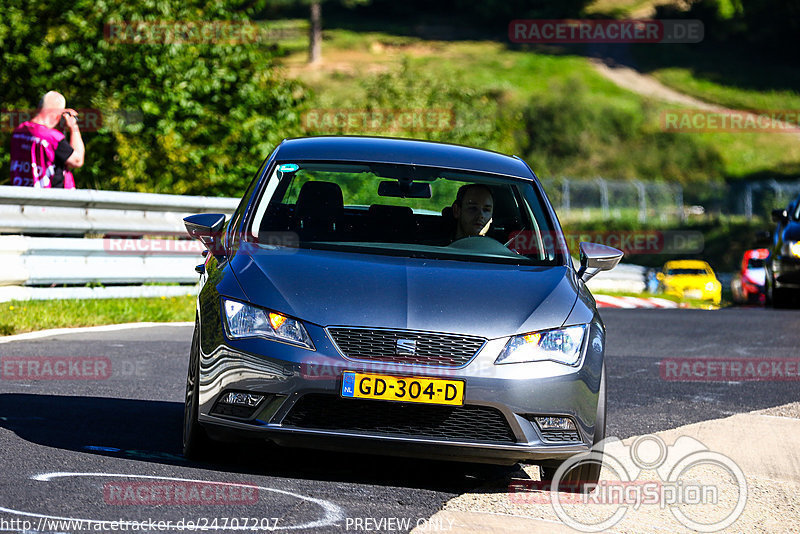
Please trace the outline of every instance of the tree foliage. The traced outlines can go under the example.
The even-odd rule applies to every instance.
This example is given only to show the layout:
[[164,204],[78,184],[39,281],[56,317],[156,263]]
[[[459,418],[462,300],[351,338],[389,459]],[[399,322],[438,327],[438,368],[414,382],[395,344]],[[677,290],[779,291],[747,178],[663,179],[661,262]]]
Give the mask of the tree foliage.
[[697,18],[703,20],[706,27],[706,34],[717,40],[728,42],[738,45],[745,44],[750,48],[755,48],[773,55],[793,60],[796,56],[796,50],[788,44],[797,41],[797,36],[800,31],[800,3],[796,0],[694,0],[688,12],[676,11],[674,6],[662,5],[659,9],[659,16],[663,18],[678,17]]
[[[247,21],[251,11],[262,6],[235,0],[214,2],[149,0],[123,5],[104,0],[78,0],[70,4],[2,0],[0,24],[0,80],[2,109],[32,109],[46,90],[62,91],[70,107],[99,109],[104,123],[98,131],[84,133],[87,149],[86,165],[75,174],[79,187],[173,193],[239,195],[261,162],[282,139],[299,133],[298,107],[306,97],[301,87],[282,79],[273,62],[277,47],[269,42],[267,31],[252,39],[220,39],[213,35],[177,44],[158,43],[158,35],[148,44],[118,43],[104,35],[105,25],[139,21],[164,25],[192,21],[211,27],[223,21]],[[8,132],[0,133],[0,183],[8,179]]]

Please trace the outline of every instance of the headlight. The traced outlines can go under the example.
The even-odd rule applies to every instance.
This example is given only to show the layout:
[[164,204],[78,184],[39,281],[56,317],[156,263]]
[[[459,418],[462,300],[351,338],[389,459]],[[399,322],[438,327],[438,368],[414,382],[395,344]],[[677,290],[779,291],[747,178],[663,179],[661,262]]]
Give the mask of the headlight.
[[708,291],[713,291],[715,288],[715,284],[712,280],[711,282],[707,282],[705,285],[705,290]]
[[316,350],[306,330],[301,322],[276,312],[255,307],[238,301],[223,299],[223,303],[228,333],[231,338],[240,338],[263,337],[301,346],[308,349]]
[[800,258],[800,241],[788,241],[784,243],[782,253],[787,256],[790,255]]
[[494,364],[503,364],[542,361],[553,361],[568,365],[576,365],[580,359],[583,338],[588,325],[580,325],[564,328],[530,333],[512,337],[496,360]]

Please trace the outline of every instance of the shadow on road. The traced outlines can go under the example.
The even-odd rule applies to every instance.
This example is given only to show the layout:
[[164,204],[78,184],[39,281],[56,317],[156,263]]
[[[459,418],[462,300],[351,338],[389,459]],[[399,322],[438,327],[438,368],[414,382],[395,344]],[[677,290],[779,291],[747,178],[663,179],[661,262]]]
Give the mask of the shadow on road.
[[308,480],[322,480],[416,488],[459,493],[503,479],[518,470],[518,466],[511,467],[434,461],[299,449],[281,448],[269,443],[225,444],[220,445],[220,461],[212,464],[200,464],[184,459],[181,452],[183,403],[93,397],[23,394],[0,394],[0,426],[13,432],[22,439],[40,445],[84,453],[201,469]]

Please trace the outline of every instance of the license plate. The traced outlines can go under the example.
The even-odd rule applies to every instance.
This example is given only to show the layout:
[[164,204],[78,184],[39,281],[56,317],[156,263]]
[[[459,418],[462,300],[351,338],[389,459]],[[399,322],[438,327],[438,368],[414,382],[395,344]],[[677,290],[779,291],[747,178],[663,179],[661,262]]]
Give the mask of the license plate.
[[464,381],[415,377],[403,377],[352,372],[346,371],[343,375],[343,381],[341,393],[341,397],[359,398],[447,405],[462,405],[464,396]]
[[702,298],[702,291],[698,290],[685,290],[684,293],[684,297],[687,298],[698,299]]

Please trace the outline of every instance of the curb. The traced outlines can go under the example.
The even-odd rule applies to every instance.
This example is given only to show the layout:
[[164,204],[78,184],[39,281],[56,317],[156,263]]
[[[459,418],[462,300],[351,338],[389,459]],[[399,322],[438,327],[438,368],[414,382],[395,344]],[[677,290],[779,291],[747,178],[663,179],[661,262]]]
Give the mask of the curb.
[[92,332],[99,332],[143,328],[162,326],[179,327],[194,326],[194,322],[165,322],[161,323],[151,322],[143,322],[141,323],[128,323],[85,327],[65,328],[51,329],[24,333],[7,336],[0,336],[0,344],[17,341],[23,341],[67,334],[74,334]]
[[624,296],[594,295],[595,300],[598,308],[621,308],[625,309],[644,308],[670,309],[679,307],[678,303],[673,301],[656,297],[644,298],[628,296]]

